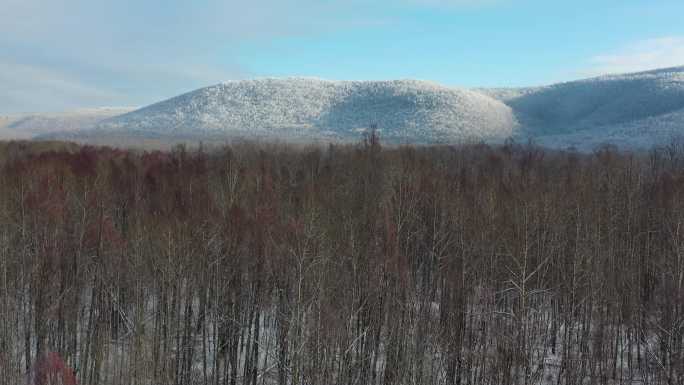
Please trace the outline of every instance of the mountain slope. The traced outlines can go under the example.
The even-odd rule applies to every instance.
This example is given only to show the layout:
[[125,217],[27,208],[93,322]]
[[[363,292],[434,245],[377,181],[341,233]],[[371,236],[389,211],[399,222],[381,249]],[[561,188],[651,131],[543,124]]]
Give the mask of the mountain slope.
[[432,83],[411,80],[393,81],[355,81],[343,82],[301,78],[234,81],[203,88],[105,121],[98,127],[105,132],[134,131],[138,133],[184,135],[194,134],[261,135],[280,137],[326,137],[337,138],[358,137],[358,131],[375,124],[384,137],[411,142],[449,142],[476,139],[494,139],[510,136],[516,124],[512,110],[501,102],[475,91],[443,87]]
[[671,122],[672,114],[684,109],[684,66],[631,74],[605,76],[535,88],[512,90],[491,90],[486,93],[504,102],[514,110],[517,117],[525,128],[525,134],[532,137],[552,135],[568,135],[591,129],[600,137],[604,133],[622,129],[626,125],[636,125],[644,128],[660,126],[659,117]]

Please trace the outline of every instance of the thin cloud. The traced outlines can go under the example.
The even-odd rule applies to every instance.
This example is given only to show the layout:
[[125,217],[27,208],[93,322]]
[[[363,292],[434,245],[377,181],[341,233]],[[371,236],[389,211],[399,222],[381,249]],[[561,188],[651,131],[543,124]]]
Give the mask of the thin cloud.
[[584,73],[588,75],[597,75],[636,72],[669,67],[681,66],[684,65],[684,36],[669,36],[658,38],[638,41],[615,51],[604,54],[598,55],[590,59],[590,66]]
[[[204,0],[199,3],[178,0],[154,1],[120,0],[115,2],[100,0],[0,0],[0,47],[7,72],[0,76],[0,113],[30,110],[49,110],[105,104],[142,105],[192,89],[226,80],[250,76],[249,69],[241,67],[237,54],[242,45],[296,36],[316,36],[336,31],[360,28],[378,28],[395,22],[391,9],[378,9],[379,5],[370,0],[323,1],[317,0]],[[479,6],[505,0],[398,0],[396,7],[442,8]],[[10,70],[8,60],[15,62]]]
[[[231,54],[236,44],[247,39],[271,38],[285,34],[294,29],[290,18],[283,18],[277,12],[284,10],[273,0],[255,0],[256,5],[243,5],[237,2],[208,1],[203,8],[188,3],[172,1],[163,5],[127,0],[108,2],[77,0],[56,0],[47,2],[35,0],[5,0],[0,13],[0,71],[0,90],[0,114],[27,111],[52,111],[84,106],[145,104],[195,88],[231,79],[244,77],[248,73]],[[258,6],[263,6],[265,11],[258,13]]]
[[108,105],[117,100],[122,100],[122,95],[86,84],[77,79],[53,69],[24,64],[5,61],[0,61],[0,83],[4,88],[0,96],[0,103],[5,111],[16,112],[28,112],[45,110],[45,106],[51,106],[50,110],[56,111],[81,107],[87,101],[94,106]]

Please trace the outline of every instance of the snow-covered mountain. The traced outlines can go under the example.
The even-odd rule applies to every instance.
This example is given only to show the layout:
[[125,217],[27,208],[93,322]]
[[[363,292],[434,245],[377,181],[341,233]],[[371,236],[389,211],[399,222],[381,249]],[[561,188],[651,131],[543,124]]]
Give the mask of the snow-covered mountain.
[[609,143],[627,147],[645,147],[669,141],[674,137],[684,135],[684,66],[630,74],[605,76],[535,88],[482,90],[487,94],[505,103],[513,109],[520,124],[519,136],[532,137],[540,143],[553,147],[574,146],[585,148],[604,143]]
[[128,132],[181,135],[198,134],[208,135],[225,134],[243,136],[271,136],[281,138],[359,138],[359,132],[375,125],[384,138],[407,142],[450,142],[474,139],[494,139],[510,136],[516,126],[513,110],[503,103],[481,93],[464,89],[442,87],[433,83],[411,80],[389,81],[331,81],[304,78],[232,81],[200,89],[105,121],[98,127],[105,132]]
[[631,74],[605,76],[541,87],[512,89],[467,89],[442,86],[434,83],[412,80],[382,81],[331,81],[307,78],[269,79],[232,81],[200,89],[133,111],[98,122],[96,129],[78,131],[75,135],[96,136],[172,138],[255,137],[299,140],[338,139],[359,140],[361,131],[376,126],[385,141],[403,143],[456,143],[466,141],[500,141],[510,138],[524,140],[531,138],[541,144],[553,147],[575,147],[586,150],[607,142],[626,147],[645,147],[665,143],[684,134],[684,66]]

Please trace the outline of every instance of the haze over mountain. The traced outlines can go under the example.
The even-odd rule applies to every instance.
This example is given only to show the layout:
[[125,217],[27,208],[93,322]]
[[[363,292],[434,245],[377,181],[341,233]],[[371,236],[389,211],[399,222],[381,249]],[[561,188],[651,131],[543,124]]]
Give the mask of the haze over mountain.
[[531,138],[546,146],[591,148],[604,142],[629,147],[646,147],[667,142],[684,132],[684,66],[666,69],[623,75],[611,75],[541,87],[513,89],[467,89],[442,86],[434,83],[414,80],[376,81],[332,81],[308,78],[263,79],[226,82],[187,93],[140,109],[102,120],[95,128],[71,132],[69,137],[93,137],[99,135],[190,138],[233,137],[256,137],[303,141],[321,139],[358,140],[362,131],[374,125],[386,141],[402,143],[457,143],[467,141],[502,141],[508,138],[524,140]]
[[58,132],[64,134],[76,131],[91,129],[103,120],[112,117],[120,115],[134,110],[134,108],[128,107],[104,107],[100,108],[93,108],[57,113],[35,113],[0,116],[0,139],[29,139],[38,136]]

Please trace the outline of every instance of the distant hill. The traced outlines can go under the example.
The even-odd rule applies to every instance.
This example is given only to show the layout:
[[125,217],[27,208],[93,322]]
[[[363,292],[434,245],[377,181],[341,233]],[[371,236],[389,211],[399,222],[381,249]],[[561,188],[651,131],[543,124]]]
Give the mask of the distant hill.
[[0,139],[29,139],[41,135],[57,132],[65,133],[94,128],[98,123],[105,119],[125,113],[133,110],[133,108],[127,107],[105,107],[101,108],[82,109],[68,112],[56,113],[47,113],[25,114],[6,116],[0,116]]

